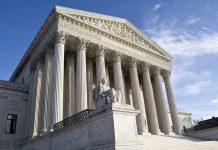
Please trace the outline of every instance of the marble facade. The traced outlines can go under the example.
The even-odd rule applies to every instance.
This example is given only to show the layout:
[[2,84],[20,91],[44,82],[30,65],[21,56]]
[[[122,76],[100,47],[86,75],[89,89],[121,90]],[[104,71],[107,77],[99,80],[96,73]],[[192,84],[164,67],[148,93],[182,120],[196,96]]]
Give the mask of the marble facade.
[[[171,68],[172,56],[151,40],[129,22],[125,19],[73,9],[59,6],[55,6],[49,15],[27,51],[18,65],[9,82],[21,83],[29,85],[24,134],[24,139],[29,139],[53,132],[53,126],[64,119],[82,111],[86,109],[94,109],[93,96],[93,90],[102,78],[107,79],[108,86],[120,91],[121,98],[118,103],[124,107],[128,106],[139,112],[136,116],[137,135],[150,134],[169,134],[173,132],[176,134],[181,134],[181,127],[170,78]],[[165,101],[164,93],[166,93],[169,106],[170,120],[168,113],[167,105]],[[170,121],[172,121],[172,130]]]
[[[43,38],[51,39],[43,45],[38,43],[46,48],[37,51],[36,54],[29,63],[33,68],[30,73],[34,76],[32,81],[34,86],[30,90],[30,96],[33,100],[28,102],[35,104],[30,104],[36,111],[28,118],[35,118],[27,124],[34,122],[30,128],[33,128],[33,134],[31,129],[28,134],[30,137],[39,134],[48,130],[52,131],[52,126],[63,119],[88,108],[88,104],[93,101],[91,96],[88,96],[101,78],[106,78],[108,75],[110,83],[110,74],[106,75],[106,64],[110,67],[109,71],[113,72],[114,86],[115,90],[120,90],[122,96],[120,103],[125,104],[130,104],[127,100],[128,95],[125,87],[127,80],[130,80],[131,93],[134,108],[141,111],[137,118],[138,133],[141,134],[149,132],[153,134],[157,134],[161,132],[168,135],[172,130],[169,124],[166,106],[164,99],[163,92],[166,92],[175,133],[180,134],[180,125],[170,80],[170,64],[172,57],[157,45],[146,37],[129,23],[125,19],[113,18],[106,16],[89,13],[61,7],[56,7],[50,15],[46,23],[52,25],[49,29],[44,26]],[[91,62],[88,64],[93,67],[89,72],[89,78],[87,78],[87,63],[89,58]],[[143,84],[144,97],[141,94],[140,85]],[[163,91],[162,82],[162,78],[164,80],[166,91]],[[45,34],[45,31],[51,32],[51,35]],[[143,78],[138,78],[141,73]],[[17,79],[12,76],[12,81]],[[139,54],[143,54],[140,59]],[[94,77],[92,72],[96,72]],[[129,74],[126,78],[124,74]],[[28,109],[32,109],[30,106]]]

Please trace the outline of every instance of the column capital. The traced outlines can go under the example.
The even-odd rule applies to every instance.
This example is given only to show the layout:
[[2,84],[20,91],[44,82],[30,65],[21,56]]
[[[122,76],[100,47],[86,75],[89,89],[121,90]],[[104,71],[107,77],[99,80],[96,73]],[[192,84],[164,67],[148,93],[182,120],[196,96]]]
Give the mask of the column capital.
[[142,67],[142,72],[147,71],[149,71],[150,64],[146,62],[143,62]]
[[153,70],[153,74],[156,75],[160,75],[160,68],[161,67],[155,66]]
[[136,67],[137,66],[136,59],[133,57],[131,57],[129,63],[129,67]]
[[41,54],[44,54],[42,53],[37,57],[36,58],[36,59],[31,62],[30,67],[30,71],[33,72],[39,67],[40,69],[42,66],[44,65],[42,65],[45,60],[45,56]]
[[163,74],[164,81],[166,79],[170,79],[171,73],[169,70],[164,70],[162,76]]
[[81,38],[78,38],[76,47],[78,52],[78,50],[86,50],[88,45],[89,41]]
[[74,57],[76,55],[72,52],[67,52],[65,55],[66,58],[70,57]]
[[97,45],[96,48],[96,57],[100,56],[104,56],[105,54],[105,47],[101,45]]
[[53,55],[54,53],[54,49],[48,48],[48,46],[45,50],[45,54],[48,55]]
[[30,68],[30,72],[34,72],[36,69],[36,62],[34,60],[32,63],[31,61]]
[[121,53],[115,51],[113,54],[113,62],[121,62]]
[[65,44],[65,42],[67,35],[65,32],[61,31],[57,31],[56,34],[55,39],[55,43],[61,43]]

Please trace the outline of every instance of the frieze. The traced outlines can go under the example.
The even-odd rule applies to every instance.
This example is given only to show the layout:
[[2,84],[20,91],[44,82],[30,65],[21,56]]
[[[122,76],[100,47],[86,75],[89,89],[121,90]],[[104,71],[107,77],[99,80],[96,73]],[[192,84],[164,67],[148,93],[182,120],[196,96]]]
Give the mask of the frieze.
[[[131,47],[149,55],[156,59],[157,62],[161,63],[165,62],[167,65],[170,61],[170,60],[166,58],[164,57],[166,56],[161,56],[143,48],[133,45],[126,41],[123,41],[123,40],[112,36],[112,35],[104,33],[104,31],[101,31],[96,28],[90,26],[80,22],[71,18],[65,16],[61,16],[63,17],[59,18],[59,26],[67,29],[74,32],[81,34],[83,34],[96,39],[97,40],[101,40],[100,36],[98,35],[105,36],[110,39],[122,44],[126,45],[129,47]],[[159,50],[158,53],[160,53]]]
[[125,24],[123,23],[111,21],[96,18],[84,17],[86,16],[70,15],[74,18],[78,19],[87,24],[89,24],[95,26],[99,28],[110,32],[125,39],[137,44],[141,46],[151,48],[153,50],[154,50],[160,54],[161,54],[155,47],[151,45],[148,41],[144,40],[144,37],[140,36],[137,32],[133,30]]

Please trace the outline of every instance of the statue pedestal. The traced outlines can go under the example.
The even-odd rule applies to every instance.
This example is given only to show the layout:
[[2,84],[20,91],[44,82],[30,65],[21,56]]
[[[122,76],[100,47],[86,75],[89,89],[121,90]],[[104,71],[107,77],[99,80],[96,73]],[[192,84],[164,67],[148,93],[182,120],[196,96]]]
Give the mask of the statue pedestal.
[[[93,148],[99,148],[103,145],[107,150],[110,146],[111,149],[135,149],[136,144],[138,150],[146,148],[137,140],[138,135],[137,130],[136,120],[136,116],[139,112],[139,110],[135,110],[132,105],[126,105],[115,102],[116,103],[111,103],[101,108],[98,108],[91,113],[90,115],[90,119],[95,121],[90,124],[89,132],[90,146],[91,144]],[[96,145],[96,147],[93,147],[93,145]]]

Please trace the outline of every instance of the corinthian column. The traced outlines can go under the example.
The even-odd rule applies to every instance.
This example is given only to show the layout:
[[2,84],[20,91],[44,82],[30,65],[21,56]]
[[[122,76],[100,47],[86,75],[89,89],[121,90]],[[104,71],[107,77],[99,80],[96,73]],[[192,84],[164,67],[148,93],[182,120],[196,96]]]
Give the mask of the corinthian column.
[[87,109],[87,83],[86,66],[86,53],[87,41],[83,40],[84,39],[80,39],[78,40],[77,49],[77,55],[76,72],[76,113],[78,113],[82,111],[83,110]]
[[149,70],[149,65],[148,63],[144,63],[142,66],[143,82],[144,97],[145,101],[146,113],[148,118],[147,119],[149,130],[151,133],[152,134],[158,134],[160,132],[159,129],[158,121],[154,98],[152,85],[151,82]]
[[26,119],[25,132],[25,138],[29,138],[30,135],[29,131],[30,133],[29,129],[31,128],[30,123],[31,125],[31,119],[32,109],[33,97],[34,85],[35,85],[34,81],[34,77],[36,68],[35,65],[31,64],[30,69],[30,76],[29,85],[29,89],[28,104],[26,114],[27,115]]
[[178,114],[175,102],[172,86],[170,80],[170,73],[169,71],[165,71],[163,75],[164,79],[165,86],[168,100],[169,107],[172,120],[173,128],[175,133],[177,134],[181,134],[181,129],[179,120],[178,115]]
[[64,109],[64,118],[70,117],[70,116],[75,114],[76,110],[75,111],[76,107],[75,92],[76,92],[75,85],[75,58],[73,54],[74,53],[67,53],[66,57],[65,74],[65,90]]
[[147,133],[146,117],[144,101],[142,98],[140,91],[139,81],[138,76],[136,63],[134,59],[131,59],[129,63],[130,71],[130,76],[132,91],[133,98],[133,102],[135,109],[136,109],[140,110],[140,114],[138,114],[136,118],[137,120],[137,124],[138,132],[140,135],[144,133]]
[[51,126],[56,123],[63,120],[63,99],[64,73],[64,59],[65,47],[64,49],[66,36],[63,32],[58,32],[56,35],[55,45],[54,58],[53,68],[52,77],[52,83],[51,102],[51,109],[52,111],[50,120],[50,124]]
[[[41,97],[41,88],[42,84],[43,70],[42,60],[38,60],[36,66],[36,70],[34,75],[32,97],[32,104],[31,109],[32,107],[31,115],[30,120],[31,118],[29,129],[29,137],[36,136],[38,135],[39,122],[38,117],[39,117],[39,113],[40,109],[39,108]],[[39,59],[41,59],[40,57]]]
[[121,56],[120,54],[116,52],[114,56],[113,63],[114,74],[114,78],[115,90],[120,90],[121,94],[121,102],[122,104],[126,104],[126,99],[125,97],[124,84],[122,71],[121,64]]
[[87,61],[87,87],[88,97],[87,95],[88,101],[88,108],[90,109],[94,109],[93,96],[93,60],[89,59]]
[[104,59],[105,51],[104,53],[105,48],[102,46],[98,45],[96,51],[96,69],[97,81],[97,85],[99,85],[99,81],[103,78],[106,79],[105,63],[105,57]]
[[154,70],[154,80],[155,99],[156,107],[158,118],[160,129],[164,134],[168,134],[170,133],[170,129],[169,120],[166,107],[164,102],[164,98],[162,86],[161,81],[161,77],[159,72],[160,70],[157,66]]
[[44,77],[42,85],[42,96],[40,116],[40,132],[42,133],[47,132],[49,121],[50,111],[51,93],[51,80],[52,76],[53,58],[53,50],[51,49],[46,49],[46,54],[44,72]]

